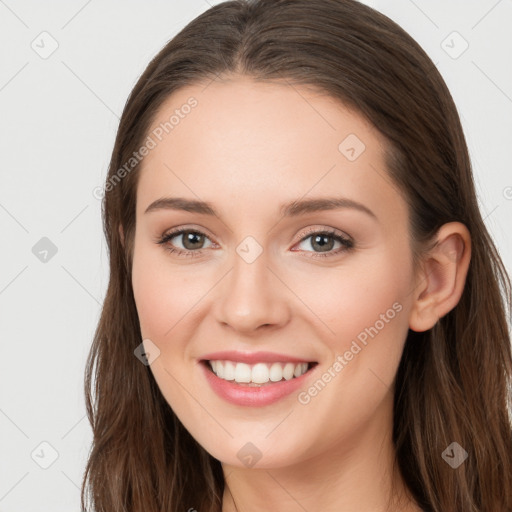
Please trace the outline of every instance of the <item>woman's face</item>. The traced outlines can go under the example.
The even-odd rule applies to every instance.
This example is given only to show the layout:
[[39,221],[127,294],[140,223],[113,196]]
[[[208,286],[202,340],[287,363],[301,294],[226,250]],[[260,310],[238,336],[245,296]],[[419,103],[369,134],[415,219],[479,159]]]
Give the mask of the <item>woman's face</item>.
[[[406,204],[385,173],[381,135],[360,117],[328,97],[298,86],[254,82],[245,77],[182,89],[168,98],[151,127],[137,191],[136,226],[133,265],[133,289],[145,346],[153,360],[150,368],[165,398],[191,435],[214,457],[233,466],[283,467],[321,456],[345,455],[370,438],[369,447],[391,430],[393,382],[409,326],[414,283]],[[180,203],[161,202],[146,211],[155,201],[166,198],[208,203],[214,214],[206,208],[180,208]],[[163,236],[179,228],[189,231],[157,243]],[[205,360],[213,360],[220,377],[213,374]],[[298,365],[297,374],[311,367],[303,376],[290,378]],[[339,201],[327,208],[325,200]]]

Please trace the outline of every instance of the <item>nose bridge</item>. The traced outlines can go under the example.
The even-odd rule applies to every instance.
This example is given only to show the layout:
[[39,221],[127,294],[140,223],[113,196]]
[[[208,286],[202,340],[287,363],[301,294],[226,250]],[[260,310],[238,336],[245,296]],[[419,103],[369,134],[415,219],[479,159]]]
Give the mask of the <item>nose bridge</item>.
[[262,325],[271,325],[282,324],[287,321],[288,313],[286,290],[269,268],[272,264],[269,254],[253,237],[246,237],[237,247],[232,259],[232,269],[227,276],[218,296],[217,316],[219,321],[229,325],[237,330],[253,331]]

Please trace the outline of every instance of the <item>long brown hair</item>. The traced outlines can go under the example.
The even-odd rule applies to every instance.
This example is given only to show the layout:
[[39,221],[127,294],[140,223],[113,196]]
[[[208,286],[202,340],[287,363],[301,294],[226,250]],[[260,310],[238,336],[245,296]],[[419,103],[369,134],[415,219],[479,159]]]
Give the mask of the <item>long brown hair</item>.
[[[510,389],[512,378],[512,355],[507,321],[512,303],[510,280],[497,250],[485,226],[478,207],[467,146],[454,102],[439,72],[421,47],[399,26],[383,14],[353,0],[234,0],[215,5],[188,24],[154,57],[131,92],[123,112],[113,150],[102,204],[103,224],[110,257],[110,281],[88,360],[85,378],[86,407],[93,432],[93,441],[82,485],[82,511],[89,500],[99,512],[220,511],[224,482],[221,465],[192,438],[164,399],[149,369],[133,355],[142,340],[131,284],[131,273],[138,166],[119,172],[143,143],[160,105],[176,90],[222,77],[241,75],[253,78],[314,87],[354,109],[372,123],[385,137],[387,172],[408,203],[415,262],[442,224],[453,221],[465,223],[472,237],[472,256],[464,290],[458,305],[427,332],[409,332],[395,382],[393,439],[396,447],[396,461],[407,486],[419,505],[435,512],[510,512],[512,508],[512,432],[510,412]],[[440,455],[453,441],[459,443],[470,456],[455,470]],[[124,246],[118,230],[121,224],[124,230]]]

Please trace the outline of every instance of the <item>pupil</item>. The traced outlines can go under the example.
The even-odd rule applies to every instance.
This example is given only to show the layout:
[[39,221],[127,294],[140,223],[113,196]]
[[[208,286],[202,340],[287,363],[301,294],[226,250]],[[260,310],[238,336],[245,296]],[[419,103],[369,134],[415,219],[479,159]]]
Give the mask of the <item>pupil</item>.
[[[333,244],[333,240],[331,236],[329,235],[316,235],[313,240],[313,246],[317,243],[322,251],[327,251],[331,249],[332,249]],[[322,239],[324,242],[326,238],[331,239],[331,243],[322,243]]]
[[[184,246],[188,249],[191,249],[198,248],[193,245],[197,244],[201,245],[203,235],[196,233],[190,233],[190,232],[186,234]],[[188,244],[191,243],[193,247],[187,247],[187,243]],[[195,241],[193,240],[196,239]]]

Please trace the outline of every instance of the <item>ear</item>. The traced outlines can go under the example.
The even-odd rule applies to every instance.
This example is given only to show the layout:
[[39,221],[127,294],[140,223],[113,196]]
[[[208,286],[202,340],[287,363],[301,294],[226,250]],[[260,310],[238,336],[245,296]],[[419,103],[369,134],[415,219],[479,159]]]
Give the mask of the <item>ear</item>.
[[436,236],[437,240],[436,245],[424,256],[422,268],[417,278],[413,302],[409,319],[409,326],[411,330],[419,332],[425,331],[433,327],[440,318],[444,316],[456,306],[463,292],[471,256],[471,239],[469,231],[464,224],[457,222],[452,222],[443,225],[438,231]]
[[124,234],[123,227],[120,223],[119,228],[119,233],[121,241],[121,243],[124,249]]

